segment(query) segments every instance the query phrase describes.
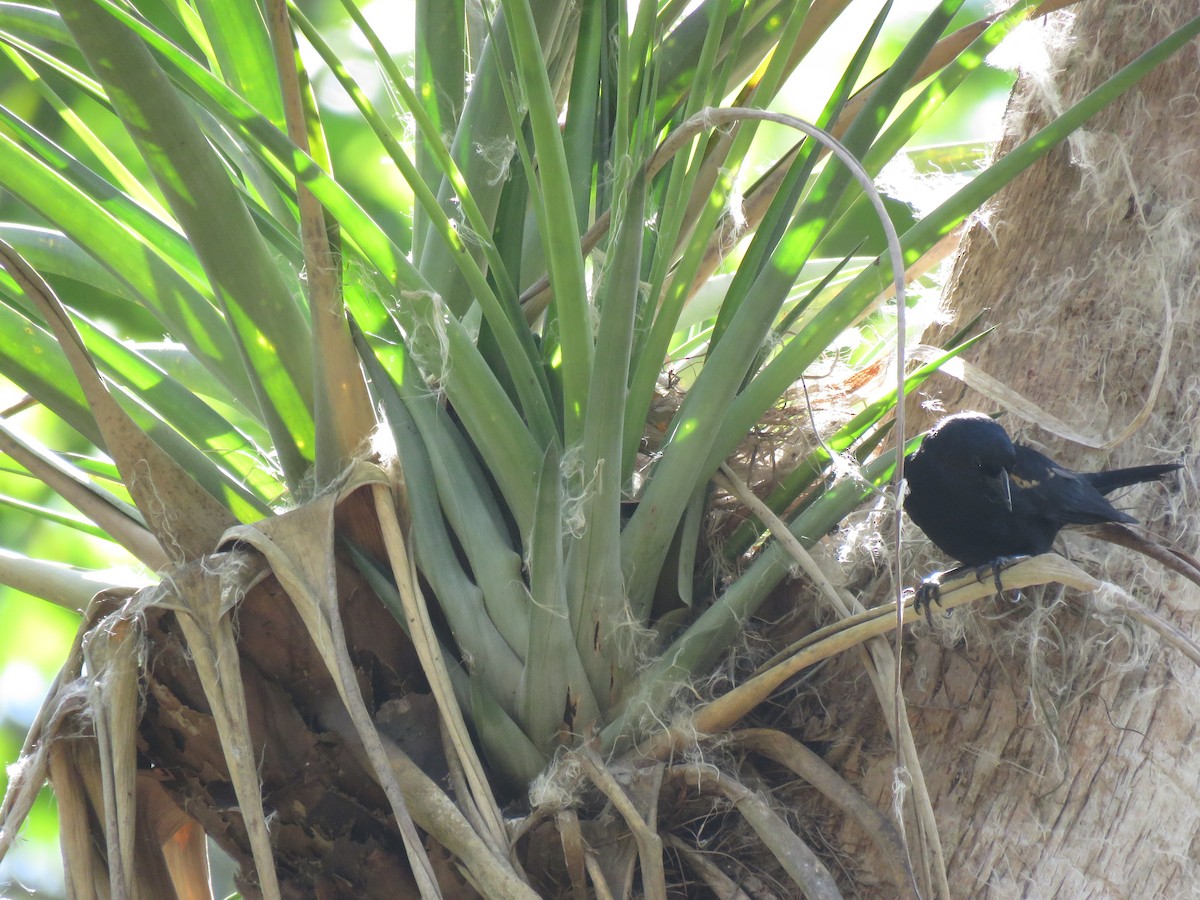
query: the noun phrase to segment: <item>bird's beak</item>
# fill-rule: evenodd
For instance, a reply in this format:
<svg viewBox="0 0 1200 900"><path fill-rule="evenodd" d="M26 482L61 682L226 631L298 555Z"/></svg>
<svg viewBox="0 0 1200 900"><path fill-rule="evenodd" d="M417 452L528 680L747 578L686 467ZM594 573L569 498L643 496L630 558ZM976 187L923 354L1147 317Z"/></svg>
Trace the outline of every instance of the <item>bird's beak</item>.
<svg viewBox="0 0 1200 900"><path fill-rule="evenodd" d="M1008 512L1012 513L1012 508L1011 487L1009 474L1006 469L1001 468L999 474L993 478L988 479L998 491Z"/></svg>

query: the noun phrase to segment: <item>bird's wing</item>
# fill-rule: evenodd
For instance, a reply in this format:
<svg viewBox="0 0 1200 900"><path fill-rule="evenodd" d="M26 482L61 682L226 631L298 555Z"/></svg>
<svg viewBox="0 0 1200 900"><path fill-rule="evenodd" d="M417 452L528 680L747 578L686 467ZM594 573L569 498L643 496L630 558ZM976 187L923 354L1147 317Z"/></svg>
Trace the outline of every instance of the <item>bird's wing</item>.
<svg viewBox="0 0 1200 900"><path fill-rule="evenodd" d="M1118 510L1083 476L1057 464L1039 452L1022 445L1017 445L1016 463L1010 477L1014 489L1014 510L1019 504L1024 514L1038 517L1062 524L1095 524L1105 522L1135 522L1132 517Z"/></svg>

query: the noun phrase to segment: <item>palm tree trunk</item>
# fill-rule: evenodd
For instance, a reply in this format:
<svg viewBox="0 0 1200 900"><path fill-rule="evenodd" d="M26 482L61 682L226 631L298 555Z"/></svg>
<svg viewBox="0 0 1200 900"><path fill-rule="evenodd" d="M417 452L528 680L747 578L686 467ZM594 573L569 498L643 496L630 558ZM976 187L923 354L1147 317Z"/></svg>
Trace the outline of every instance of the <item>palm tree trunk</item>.
<svg viewBox="0 0 1200 900"><path fill-rule="evenodd" d="M1200 822L1200 758L1192 747L1200 672L1140 627L1102 613L1101 597L1071 597L1046 615L1032 610L1061 596L1052 589L1015 607L1000 599L981 606L966 643L947 649L928 639L918 639L906 694L957 897L1189 896L1200 881L1195 839ZM1007 427L1073 467L1108 467L1189 457L1198 437L1196 335L1200 306L1200 75L1194 45L1160 68L999 196L965 238L946 298L954 317L946 334L983 312L983 324L997 327L970 361L1052 416L1101 442L1118 435L1147 407L1145 424L1108 453L1056 438L1048 416L1009 409ZM1002 153L1197 11L1191 1L1133 2L1081 3L1075 16L1039 26L1048 49L1045 72L1023 72L1010 102ZM1120 587L1184 631L1192 629L1200 594L1140 556L1070 535L1064 546L1085 568ZM1194 464L1164 488L1140 489L1117 502L1167 540L1194 553L1197 515ZM924 390L951 411L1010 406L944 378ZM887 759L878 761L881 788L891 787ZM922 427L937 414L917 412Z"/></svg>

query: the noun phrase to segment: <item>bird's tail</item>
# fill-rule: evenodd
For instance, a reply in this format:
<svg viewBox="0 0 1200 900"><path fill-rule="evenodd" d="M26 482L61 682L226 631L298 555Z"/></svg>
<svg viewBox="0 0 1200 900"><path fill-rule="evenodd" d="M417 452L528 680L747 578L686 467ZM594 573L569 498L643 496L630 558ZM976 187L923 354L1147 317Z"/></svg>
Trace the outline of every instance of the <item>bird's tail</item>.
<svg viewBox="0 0 1200 900"><path fill-rule="evenodd" d="M1139 483L1161 479L1166 474L1181 468L1181 464L1157 464L1084 474L1082 477L1101 493L1106 494L1119 488Z"/></svg>

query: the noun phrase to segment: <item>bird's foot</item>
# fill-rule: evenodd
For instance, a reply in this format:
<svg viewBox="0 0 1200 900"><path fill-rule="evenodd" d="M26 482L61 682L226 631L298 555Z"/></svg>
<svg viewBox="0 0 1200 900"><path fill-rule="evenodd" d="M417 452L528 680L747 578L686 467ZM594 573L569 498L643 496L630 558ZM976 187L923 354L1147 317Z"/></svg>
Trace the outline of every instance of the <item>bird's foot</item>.
<svg viewBox="0 0 1200 900"><path fill-rule="evenodd" d="M982 582L985 575L990 574L998 596L1004 596L1005 592L1001 579L1001 575L1004 570L1029 557L1025 555L998 557L974 569L977 581ZM1019 589L1013 589L1013 603L1020 602L1023 596Z"/></svg>
<svg viewBox="0 0 1200 900"><path fill-rule="evenodd" d="M941 595L941 581L945 576L961 570L951 570L951 572L941 573L934 573L924 578L915 590L913 608L918 616L924 615L927 620L931 613L932 604L936 602L940 608L942 604Z"/></svg>
<svg viewBox="0 0 1200 900"><path fill-rule="evenodd" d="M970 572L974 574L977 581L982 583L986 576L990 576L999 596L1006 594L1001 579L1002 572L1027 556L1007 556L996 558L982 565L972 567L962 566L944 572L934 573L924 578L914 592L914 612L929 618L933 603L942 606L941 588L943 583ZM1023 596L1018 588L1012 592L1012 602L1019 603Z"/></svg>

